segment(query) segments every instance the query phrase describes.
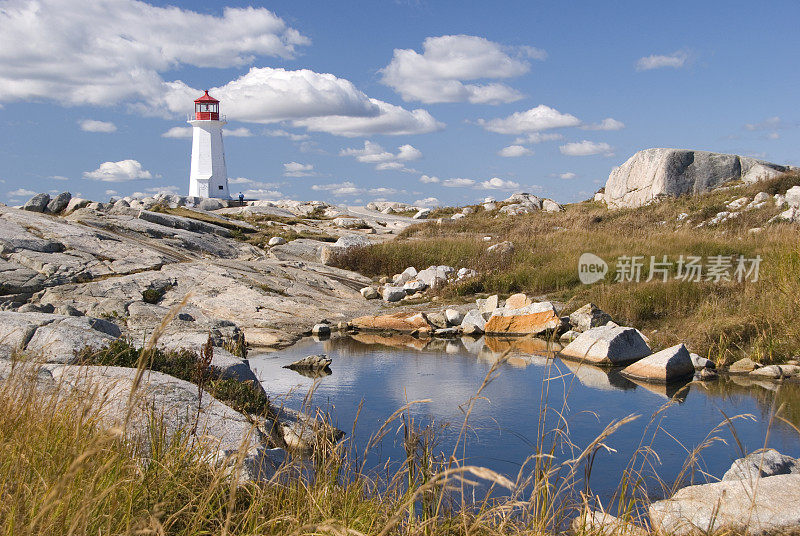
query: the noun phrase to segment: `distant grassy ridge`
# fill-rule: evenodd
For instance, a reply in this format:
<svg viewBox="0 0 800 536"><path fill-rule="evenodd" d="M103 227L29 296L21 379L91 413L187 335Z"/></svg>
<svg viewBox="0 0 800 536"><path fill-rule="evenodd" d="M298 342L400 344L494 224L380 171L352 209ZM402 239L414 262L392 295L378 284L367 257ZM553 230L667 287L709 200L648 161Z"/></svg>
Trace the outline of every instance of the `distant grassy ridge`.
<svg viewBox="0 0 800 536"><path fill-rule="evenodd" d="M779 362L800 354L800 324L796 319L800 306L800 243L797 225L784 223L765 225L766 221L780 212L773 202L716 226L694 228L723 210L733 197L753 197L757 192L783 193L792 186L800 184L800 173L790 173L775 179L694 196L686 196L635 209L609 210L600 203L586 202L569 205L564 212L509 216L481 210L460 220L421 224L406 229L397 240L342 253L334 259L335 264L370 276L393 275L412 265L419 269L438 263L478 270L477 278L445 288L441 292L447 299L483 293L510 294L516 292L547 295L568 302L567 313L590 300L611 314L618 321L644 330L658 348L684 341L691 349L722 364L747 355L764 363ZM648 278L650 255L676 263L680 255L706 257L720 255L761 256L758 282L686 282L674 279L676 264L667 282L613 282L616 260L623 255L644 255L641 281ZM577 267L578 259L583 252L592 252L608 262L610 273L604 282L585 287L579 282ZM502 255L486 252L487 246L507 239L515 245L513 253ZM765 227L760 233L749 230L757 227ZM688 215L679 222L679 214Z"/></svg>

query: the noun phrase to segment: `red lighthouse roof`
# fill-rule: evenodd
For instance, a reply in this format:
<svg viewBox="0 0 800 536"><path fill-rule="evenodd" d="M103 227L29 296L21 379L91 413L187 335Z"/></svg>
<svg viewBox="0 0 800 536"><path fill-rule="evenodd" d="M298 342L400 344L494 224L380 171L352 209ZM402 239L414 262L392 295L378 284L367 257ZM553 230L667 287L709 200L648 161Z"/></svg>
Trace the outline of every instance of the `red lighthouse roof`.
<svg viewBox="0 0 800 536"><path fill-rule="evenodd" d="M220 102L216 99L215 99L208 94L208 90L205 90L204 95L194 101L196 103L218 103Z"/></svg>

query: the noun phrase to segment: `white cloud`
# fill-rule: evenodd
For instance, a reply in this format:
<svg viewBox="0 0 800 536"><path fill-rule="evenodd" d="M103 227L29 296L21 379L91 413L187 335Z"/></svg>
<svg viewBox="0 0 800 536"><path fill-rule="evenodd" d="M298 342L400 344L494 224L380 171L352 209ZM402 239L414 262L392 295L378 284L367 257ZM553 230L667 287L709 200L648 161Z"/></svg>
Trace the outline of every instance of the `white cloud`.
<svg viewBox="0 0 800 536"><path fill-rule="evenodd" d="M586 140L579 142L574 142L568 143L559 147L561 153L568 156L586 156L590 155L603 154L606 156L613 156L613 149L608 143L602 142L594 142Z"/></svg>
<svg viewBox="0 0 800 536"><path fill-rule="evenodd" d="M192 138L192 127L176 127L171 128L165 132L161 134L161 137L168 138Z"/></svg>
<svg viewBox="0 0 800 536"><path fill-rule="evenodd" d="M8 192L8 197L25 197L32 196L37 194L37 192L27 189L23 188L19 188Z"/></svg>
<svg viewBox="0 0 800 536"><path fill-rule="evenodd" d="M369 189L368 193L373 196L386 195L394 195L400 192L397 189L384 187L375 188Z"/></svg>
<svg viewBox="0 0 800 536"><path fill-rule="evenodd" d="M416 170L410 169L405 167L404 162L416 160L422 157L421 151L408 144L399 146L397 154L392 153L384 149L380 144L365 140L363 148L347 148L340 151L340 156L351 156L355 157L357 161L370 164L376 164L375 170L398 170L406 172L416 172Z"/></svg>
<svg viewBox="0 0 800 536"><path fill-rule="evenodd" d="M311 42L266 8L224 8L221 18L173 7L158 7L136 0L99 0L87 3L81 0L8 0L0 14L0 86L0 101L53 100L65 105L114 105L125 102L136 112L180 118L192 109L192 102L201 92L178 80L164 80L161 74L185 66L224 68L245 66L261 56L294 57L298 47ZM289 70L252 67L248 73L211 91L222 103L222 111L232 120L262 123L297 121L294 126L346 136L381 134L418 134L444 128L426 110L411 111L368 97L347 80L307 70Z"/></svg>
<svg viewBox="0 0 800 536"><path fill-rule="evenodd" d="M492 189L511 190L520 189L520 184L509 180L504 180L498 177L494 177L486 181L480 182L480 189Z"/></svg>
<svg viewBox="0 0 800 536"><path fill-rule="evenodd" d="M614 131L624 129L626 125L622 122L611 118L607 118L598 123L590 124L579 127L584 130Z"/></svg>
<svg viewBox="0 0 800 536"><path fill-rule="evenodd" d="M565 137L559 133L550 133L534 132L524 136L518 137L513 141L513 144L536 144L548 141L562 140Z"/></svg>
<svg viewBox="0 0 800 536"><path fill-rule="evenodd" d="M88 120L82 120L78 122L81 130L89 132L106 133L112 133L118 130L116 126L113 122L108 122L95 120L86 119Z"/></svg>
<svg viewBox="0 0 800 536"><path fill-rule="evenodd" d="M224 136L233 137L252 137L253 133L248 128L242 127L232 129L223 129Z"/></svg>
<svg viewBox="0 0 800 536"><path fill-rule="evenodd" d="M344 196L359 195L365 193L365 190L356 186L352 181L344 181L346 182L320 185L313 185L311 190L320 191L327 191L336 196Z"/></svg>
<svg viewBox="0 0 800 536"><path fill-rule="evenodd" d="M570 180L576 178L577 176L575 173L571 172L563 172L558 175L559 178L565 180Z"/></svg>
<svg viewBox="0 0 800 536"><path fill-rule="evenodd" d="M469 187L474 185L476 181L471 179L463 178L453 178L442 181L442 185L446 187Z"/></svg>
<svg viewBox="0 0 800 536"><path fill-rule="evenodd" d="M288 163L283 163L284 171L284 176L289 177L298 177L313 176L318 174L312 170L314 170L313 164L304 164L292 161Z"/></svg>
<svg viewBox="0 0 800 536"><path fill-rule="evenodd" d="M576 126L580 125L580 119L570 114L565 114L545 105L540 105L527 111L516 112L505 118L498 118L489 120L479 119L478 123L487 130L503 134L520 134L537 132L550 129Z"/></svg>
<svg viewBox="0 0 800 536"><path fill-rule="evenodd" d="M134 192L130 195L133 197L145 197L163 193L170 194L177 194L183 190L176 185L162 185L160 186L155 186L146 188L141 191ZM114 190L106 190L106 195L115 195L119 193Z"/></svg>
<svg viewBox="0 0 800 536"><path fill-rule="evenodd" d="M440 181L439 177L434 176L422 175L419 180L420 182L428 184L433 183L439 183Z"/></svg>
<svg viewBox="0 0 800 536"><path fill-rule="evenodd" d="M431 207L438 206L440 203L439 199L435 197L428 197L428 198L416 200L414 203L415 206L426 207Z"/></svg>
<svg viewBox="0 0 800 536"><path fill-rule="evenodd" d="M458 102L468 101L472 103L493 104L512 102L522 98L522 93L501 83L467 84L462 82L481 79L503 79L525 74L530 68L529 58L544 59L546 52L530 47L507 47L478 36L462 35L446 35L426 38L422 45L422 55L412 49L395 49L390 63L382 71L382 82L391 87L406 101L419 101L425 103Z"/></svg>
<svg viewBox="0 0 800 536"><path fill-rule="evenodd" d="M310 136L306 134L300 134L292 133L282 129L268 129L264 131L264 135L272 137L285 137L293 141L300 141L307 140Z"/></svg>
<svg viewBox="0 0 800 536"><path fill-rule="evenodd" d="M376 108L374 116L358 117L360 116L329 115L296 120L292 122L294 126L306 128L311 131L323 132L346 137L355 137L379 134L398 135L410 135L428 133L443 129L445 125L435 119L426 110L418 109L412 111L375 99L368 99Z"/></svg>
<svg viewBox="0 0 800 536"><path fill-rule="evenodd" d="M262 188L256 188L252 189L247 189L242 192L247 198L260 199L266 199L275 200L283 198L284 196L281 192L274 190Z"/></svg>
<svg viewBox="0 0 800 536"><path fill-rule="evenodd" d="M667 55L652 55L640 58L636 62L635 67L637 71L649 70L668 67L673 68L679 68L683 67L688 59L688 54L684 51L677 51Z"/></svg>
<svg viewBox="0 0 800 536"><path fill-rule="evenodd" d="M764 121L757 123L749 123L744 125L744 128L749 131L774 130L778 130L787 129L797 125L783 121L780 117L774 116L764 120Z"/></svg>
<svg viewBox="0 0 800 536"><path fill-rule="evenodd" d="M48 176L49 179L61 181L65 181L69 180L69 178L64 176L58 175Z"/></svg>
<svg viewBox="0 0 800 536"><path fill-rule="evenodd" d="M498 155L504 157L515 157L528 156L533 154L533 151L528 148L524 147L520 145L512 145L505 147L498 151Z"/></svg>
<svg viewBox="0 0 800 536"><path fill-rule="evenodd" d="M767 138L772 140L779 139L780 139L780 134L777 132L772 132L767 135Z"/></svg>
<svg viewBox="0 0 800 536"><path fill-rule="evenodd" d="M295 57L297 46L306 45L311 42L270 11L262 8L224 8L221 17L173 7L160 7L133 0L99 0L88 2L81 0L9 0L0 12L0 84L4 89L1 98L7 101L50 99L73 105L110 105L124 100L156 95L164 82L159 74L183 65L199 67L230 67L247 65L260 56Z"/></svg>
<svg viewBox="0 0 800 536"><path fill-rule="evenodd" d="M105 162L100 165L98 169L90 172L84 172L83 176L88 179L97 180L105 182L123 182L142 179L151 179L153 175L148 171L143 169L141 164L137 160L128 159L115 162Z"/></svg>
<svg viewBox="0 0 800 536"><path fill-rule="evenodd" d="M105 191L105 195L118 195L119 193L118 191L111 189L106 189Z"/></svg>

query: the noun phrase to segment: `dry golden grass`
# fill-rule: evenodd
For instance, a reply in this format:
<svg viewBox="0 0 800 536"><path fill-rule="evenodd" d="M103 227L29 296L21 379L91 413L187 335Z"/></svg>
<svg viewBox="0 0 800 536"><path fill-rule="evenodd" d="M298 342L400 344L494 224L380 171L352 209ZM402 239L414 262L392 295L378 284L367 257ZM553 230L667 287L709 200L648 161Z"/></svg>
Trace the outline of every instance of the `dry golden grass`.
<svg viewBox="0 0 800 536"><path fill-rule="evenodd" d="M722 364L747 355L766 363L779 362L800 354L800 325L795 316L800 309L800 248L797 225L780 223L765 226L765 222L780 211L772 202L720 225L695 227L724 209L732 199L765 191L774 195L800 183L800 174L794 173L753 185L720 190L703 195L664 200L648 207L610 211L597 202L570 204L565 212L507 216L481 210L461 220L422 224L408 228L397 240L347 252L335 258L335 264L370 276L393 275L412 265L419 269L440 264L476 269L479 277L442 290L443 296L450 299L484 293L545 295L568 303L567 313L591 300L620 322L645 330L659 348L684 341L691 349ZM648 277L650 256L660 260L664 254L674 263L680 255L710 256L725 255L762 256L759 281L686 283L673 278L667 282L613 283L614 261L622 255L644 255L643 281ZM592 252L608 262L612 273L604 282L585 287L578 279L577 262L583 252ZM486 252L487 245L506 240L514 242L514 253L500 255ZM761 232L750 232L754 227L765 227ZM490 243L482 240L485 236L493 237Z"/></svg>

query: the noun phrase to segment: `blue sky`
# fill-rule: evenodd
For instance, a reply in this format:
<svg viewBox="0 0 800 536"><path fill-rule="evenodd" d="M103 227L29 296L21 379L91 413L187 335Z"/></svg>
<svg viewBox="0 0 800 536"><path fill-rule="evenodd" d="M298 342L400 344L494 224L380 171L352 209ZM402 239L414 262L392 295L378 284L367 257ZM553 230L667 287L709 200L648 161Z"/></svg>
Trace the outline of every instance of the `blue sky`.
<svg viewBox="0 0 800 536"><path fill-rule="evenodd" d="M502 198L515 191L530 191L565 202L587 198L604 183L611 168L647 147L680 147L750 155L800 166L800 38L795 30L800 11L798 2L428 2L424 1L304 2L135 2L128 0L0 0L0 116L4 133L0 151L0 201L19 204L33 192L67 190L91 199L161 191L187 193L190 144L184 118L202 89L212 88L229 120L224 140L232 191L264 198L320 199L352 205L383 198L430 205L474 202L488 196Z"/></svg>

